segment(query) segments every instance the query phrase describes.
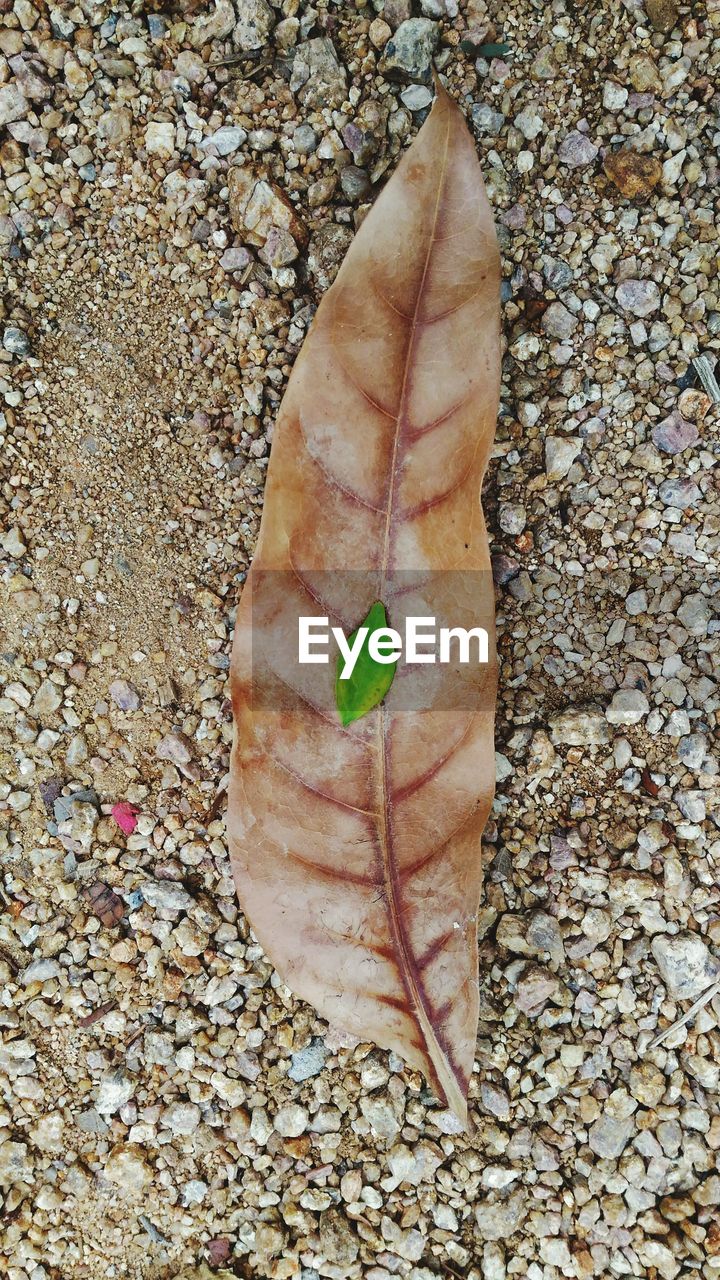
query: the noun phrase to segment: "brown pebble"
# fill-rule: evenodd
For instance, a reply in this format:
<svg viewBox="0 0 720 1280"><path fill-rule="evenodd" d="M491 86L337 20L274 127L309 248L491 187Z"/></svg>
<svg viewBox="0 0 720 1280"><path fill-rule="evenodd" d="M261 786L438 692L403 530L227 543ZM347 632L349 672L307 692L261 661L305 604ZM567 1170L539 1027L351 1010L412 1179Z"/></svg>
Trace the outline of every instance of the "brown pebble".
<svg viewBox="0 0 720 1280"><path fill-rule="evenodd" d="M662 177L662 164L653 156L639 153L630 146L610 153L605 157L603 165L605 173L624 196L629 199L640 200L647 200Z"/></svg>

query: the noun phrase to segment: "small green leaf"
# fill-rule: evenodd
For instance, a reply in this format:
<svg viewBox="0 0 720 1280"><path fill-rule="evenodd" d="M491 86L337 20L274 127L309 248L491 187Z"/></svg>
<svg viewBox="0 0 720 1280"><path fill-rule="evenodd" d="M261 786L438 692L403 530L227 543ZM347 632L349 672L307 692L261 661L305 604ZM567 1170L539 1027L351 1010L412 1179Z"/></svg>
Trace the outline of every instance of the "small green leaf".
<svg viewBox="0 0 720 1280"><path fill-rule="evenodd" d="M488 58L501 57L510 52L511 46L506 43L491 43L482 45L478 45L470 40L464 40L460 42L460 47L462 51L470 56Z"/></svg>
<svg viewBox="0 0 720 1280"><path fill-rule="evenodd" d="M341 653L338 658L335 683L336 703L341 722L345 726L365 715L382 701L391 687L397 667L398 658L388 663L379 663L369 654L370 637L378 631L388 627L386 611L382 602L375 602L363 622L351 635L348 642L352 649L361 628L367 628L367 633L351 673L346 679L340 678L345 665L345 659Z"/></svg>

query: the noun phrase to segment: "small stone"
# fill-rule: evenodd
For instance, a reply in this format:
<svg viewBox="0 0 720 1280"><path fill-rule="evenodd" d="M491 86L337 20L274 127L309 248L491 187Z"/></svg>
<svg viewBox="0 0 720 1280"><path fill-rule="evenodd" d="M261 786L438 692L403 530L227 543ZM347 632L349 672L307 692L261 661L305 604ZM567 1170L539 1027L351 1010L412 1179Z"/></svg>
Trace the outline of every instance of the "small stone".
<svg viewBox="0 0 720 1280"><path fill-rule="evenodd" d="M86 761L88 757L88 745L85 736L81 733L76 733L71 739L69 743L65 758L66 764L70 767L74 767Z"/></svg>
<svg viewBox="0 0 720 1280"><path fill-rule="evenodd" d="M194 48L200 49L205 45L215 40L222 40L232 32L236 22L236 12L231 0L215 0L215 5L207 12L198 17L193 24L190 36L190 42Z"/></svg>
<svg viewBox="0 0 720 1280"><path fill-rule="evenodd" d="M353 234L350 228L336 223L330 222L318 230L310 243L307 260L308 270L319 288L325 291L333 282L353 238Z"/></svg>
<svg viewBox="0 0 720 1280"><path fill-rule="evenodd" d="M296 93L301 103L309 109L324 108L339 109L342 105L347 95L347 78L345 69L339 61L332 40L327 37L317 37L298 46L294 59L290 87L292 92Z"/></svg>
<svg viewBox="0 0 720 1280"><path fill-rule="evenodd" d="M514 126L518 129L524 138L529 141L534 140L542 131L544 127L543 117L535 106L528 106L515 117L513 121Z"/></svg>
<svg viewBox="0 0 720 1280"><path fill-rule="evenodd" d="M316 1037L305 1047L293 1053L288 1074L290 1078L296 1082L301 1082L317 1075L323 1070L328 1051L323 1041Z"/></svg>
<svg viewBox="0 0 720 1280"><path fill-rule="evenodd" d="M593 163L598 153L598 149L586 134L576 130L569 133L558 149L558 157L561 162L571 168L579 168L586 167Z"/></svg>
<svg viewBox="0 0 720 1280"><path fill-rule="evenodd" d="M233 33L234 43L241 49L247 51L260 49L267 45L275 23L274 12L265 0L235 0L238 20Z"/></svg>
<svg viewBox="0 0 720 1280"><path fill-rule="evenodd" d="M252 244L260 247L264 247L273 227L289 232L294 241L304 247L307 242L307 232L290 201L276 185L262 178L258 178L250 168L237 166L231 169L228 178L230 215L234 229Z"/></svg>
<svg viewBox="0 0 720 1280"><path fill-rule="evenodd" d="M615 693L611 702L606 711L606 718L608 723L616 725L633 725L639 723L649 712L649 702L645 693L637 689L620 689Z"/></svg>
<svg viewBox="0 0 720 1280"><path fill-rule="evenodd" d="M652 280L630 279L619 284L616 291L617 300L621 307L632 314L641 317L646 317L659 308L661 300L660 292L657 285Z"/></svg>
<svg viewBox="0 0 720 1280"><path fill-rule="evenodd" d="M588 1137L588 1142L592 1151L602 1159L619 1159L632 1136L635 1128L633 1114L637 1106L636 1100L623 1090L618 1089L614 1091L606 1101L601 1115L591 1125Z"/></svg>
<svg viewBox="0 0 720 1280"><path fill-rule="evenodd" d="M340 183L344 196L352 202L358 202L364 200L369 194L371 186L367 171L355 165L347 165L340 174Z"/></svg>
<svg viewBox="0 0 720 1280"><path fill-rule="evenodd" d="M252 261L252 257L248 250L243 247L232 247L225 250L218 263L222 269L230 272L246 270Z"/></svg>
<svg viewBox="0 0 720 1280"><path fill-rule="evenodd" d="M429 87L421 84L412 84L403 90L400 96L402 102L410 111L415 112L423 110L429 106L432 101L432 93Z"/></svg>
<svg viewBox="0 0 720 1280"><path fill-rule="evenodd" d="M317 148L318 142L318 137L314 128L308 124L300 124L295 129L293 135L293 147L296 153L300 155L306 155L313 154Z"/></svg>
<svg viewBox="0 0 720 1280"><path fill-rule="evenodd" d="M385 0L383 8L383 14L385 19L392 29L395 30L412 16L412 0Z"/></svg>
<svg viewBox="0 0 720 1280"><path fill-rule="evenodd" d="M576 331L578 320L561 301L553 301L546 309L542 318L542 328L548 335L561 339L567 339Z"/></svg>
<svg viewBox="0 0 720 1280"><path fill-rule="evenodd" d="M705 821L707 814L705 798L705 793L699 790L679 791L674 792L674 798L684 818L693 823L700 824Z"/></svg>
<svg viewBox="0 0 720 1280"><path fill-rule="evenodd" d="M561 984L559 978L549 970L541 966L535 965L527 965L518 981L515 996L515 1003L518 1009L529 1017L537 1017L541 1013L548 1001L557 999L561 990Z"/></svg>
<svg viewBox="0 0 720 1280"><path fill-rule="evenodd" d="M500 507L499 516L499 523L501 528L505 532L511 535L519 535L525 528L527 516L525 507L519 503L502 503Z"/></svg>
<svg viewBox="0 0 720 1280"><path fill-rule="evenodd" d="M107 1116L112 1115L119 1111L128 1100L134 1095L136 1088L135 1082L124 1074L123 1070L118 1070L103 1077L98 1088L95 1101L95 1110L101 1115Z"/></svg>
<svg viewBox="0 0 720 1280"><path fill-rule="evenodd" d="M603 90L603 106L606 110L616 112L622 110L626 105L628 98L628 90L616 81L610 80L605 83Z"/></svg>
<svg viewBox="0 0 720 1280"><path fill-rule="evenodd" d="M589 708L585 709L571 709L560 713L548 722L553 743L575 746L589 746L606 744L610 739L606 720L601 708Z"/></svg>
<svg viewBox="0 0 720 1280"><path fill-rule="evenodd" d="M109 687L109 694L112 700L121 710L128 711L134 711L138 709L140 705L140 699L136 690L125 680L120 679L113 682Z"/></svg>
<svg viewBox="0 0 720 1280"><path fill-rule="evenodd" d="M379 50L384 48L392 34L392 29L387 22L380 18L376 18L371 22L368 34L373 47Z"/></svg>
<svg viewBox="0 0 720 1280"><path fill-rule="evenodd" d="M175 150L175 125L171 122L159 122L155 121L148 124L145 133L145 147L149 154L172 156Z"/></svg>
<svg viewBox="0 0 720 1280"><path fill-rule="evenodd" d="M196 1104L191 1102L175 1101L163 1110L161 1120L163 1125L179 1136L188 1136L195 1133L200 1123L201 1117L200 1107Z"/></svg>
<svg viewBox="0 0 720 1280"><path fill-rule="evenodd" d="M173 732L162 738L154 750L157 758L167 760L181 768L187 766L192 759L192 749L190 741L183 733Z"/></svg>
<svg viewBox="0 0 720 1280"><path fill-rule="evenodd" d="M669 33L677 23L679 18L679 7L675 0L645 0L645 8L649 19L655 31L665 34Z"/></svg>
<svg viewBox="0 0 720 1280"><path fill-rule="evenodd" d="M380 63L380 70L389 80L404 81L429 81L431 77L432 58L438 43L439 31L437 23L427 18L409 18L401 23L385 47L385 51Z"/></svg>
<svg viewBox="0 0 720 1280"><path fill-rule="evenodd" d="M526 1196L524 1191L518 1190L505 1199L481 1202L475 1206L475 1217L480 1239L484 1241L497 1241L512 1236L524 1222L528 1212Z"/></svg>
<svg viewBox="0 0 720 1280"><path fill-rule="evenodd" d="M27 100L17 83L11 82L0 87L0 127L7 125L26 116L30 107Z"/></svg>
<svg viewBox="0 0 720 1280"><path fill-rule="evenodd" d="M27 546L21 531L17 526L13 526L0 538L0 544L5 552L15 559L21 559L27 550Z"/></svg>
<svg viewBox="0 0 720 1280"><path fill-rule="evenodd" d="M4 1140L0 1145L0 1186L10 1187L22 1184L30 1184L33 1180L33 1163L29 1153L28 1146L24 1143L11 1140Z"/></svg>
<svg viewBox="0 0 720 1280"><path fill-rule="evenodd" d="M335 1275L338 1267L347 1269L343 1273L347 1275L347 1270L355 1261L359 1252L359 1242L348 1219L336 1209L330 1209L321 1214L319 1230L320 1246L321 1252L330 1263L335 1264Z"/></svg>
<svg viewBox="0 0 720 1280"><path fill-rule="evenodd" d="M62 692L50 679L44 679L34 695L31 707L31 713L35 718L42 719L56 712L62 703Z"/></svg>
<svg viewBox="0 0 720 1280"><path fill-rule="evenodd" d="M3 336L3 348L12 354L22 357L30 352L30 342L25 332L16 326L9 326L5 328Z"/></svg>
<svg viewBox="0 0 720 1280"><path fill-rule="evenodd" d="M400 1130L400 1124L395 1110L388 1099L381 1096L373 1096L360 1099L360 1108L374 1135L386 1140L395 1140Z"/></svg>
<svg viewBox="0 0 720 1280"><path fill-rule="evenodd" d="M687 157L687 150L682 148L662 164L662 177L664 186L672 188L677 184L681 177L683 172L683 167Z"/></svg>
<svg viewBox="0 0 720 1280"><path fill-rule="evenodd" d="M681 510L694 506L700 501L702 494L698 486L688 477L669 479L661 484L659 490L659 496L664 505L677 508Z"/></svg>
<svg viewBox="0 0 720 1280"><path fill-rule="evenodd" d="M105 1177L128 1194L141 1194L152 1178L153 1172L142 1148L138 1144L117 1144L112 1150L105 1165Z"/></svg>
<svg viewBox="0 0 720 1280"><path fill-rule="evenodd" d="M710 409L712 402L709 396L703 391L697 388L687 388L681 394L678 400L678 408L682 416L692 422L702 422Z"/></svg>
<svg viewBox="0 0 720 1280"><path fill-rule="evenodd" d="M471 110L471 118L474 131L478 137L486 136L497 137L506 119L503 114L495 110L488 104L474 104Z"/></svg>
<svg viewBox="0 0 720 1280"><path fill-rule="evenodd" d="M693 1000L717 978L720 965L711 955L703 939L697 933L681 932L673 935L667 934L658 935L652 940L651 948L663 982L673 998L681 1000Z"/></svg>
<svg viewBox="0 0 720 1280"><path fill-rule="evenodd" d="M630 147L625 147L607 154L603 162L604 171L624 197L629 199L647 200L664 175L661 163L654 156L641 153Z"/></svg>
<svg viewBox="0 0 720 1280"><path fill-rule="evenodd" d="M263 246L258 253L258 257L267 265L277 270L287 266L297 259L299 251L297 244L289 232L283 228L272 227Z"/></svg>
<svg viewBox="0 0 720 1280"><path fill-rule="evenodd" d="M699 439L699 433L695 424L685 420L678 411L674 410L671 414L653 428L651 433L652 439L658 449L673 456L683 452L697 443Z"/></svg>
<svg viewBox="0 0 720 1280"><path fill-rule="evenodd" d="M503 1121L510 1121L510 1104L507 1094L504 1089L490 1081L482 1081L480 1091L480 1098L483 1108L490 1114Z"/></svg>
<svg viewBox="0 0 720 1280"><path fill-rule="evenodd" d="M662 84L655 61L650 53L646 52L632 53L629 62L629 75L633 88L639 93L647 93L654 94L662 88Z"/></svg>
<svg viewBox="0 0 720 1280"><path fill-rule="evenodd" d="M685 628L693 635L702 637L707 634L710 621L714 615L709 602L701 592L693 592L686 595L682 603L678 608L677 615Z"/></svg>
<svg viewBox="0 0 720 1280"><path fill-rule="evenodd" d="M545 439L545 470L550 481L560 480L566 476L574 462L582 450L583 442L579 437L556 437L550 436Z"/></svg>
<svg viewBox="0 0 720 1280"><path fill-rule="evenodd" d="M655 1065L648 1062L639 1062L632 1067L629 1077L629 1087L632 1097L645 1106L655 1108L660 1102L666 1090L667 1082L662 1072Z"/></svg>
<svg viewBox="0 0 720 1280"><path fill-rule="evenodd" d="M247 131L240 127L227 125L221 127L204 139L203 146L213 146L221 157L232 154L244 144L247 138Z"/></svg>
<svg viewBox="0 0 720 1280"><path fill-rule="evenodd" d="M274 1117L274 1129L282 1136L288 1138L297 1138L306 1130L309 1118L307 1110L298 1104L290 1103L279 1109Z"/></svg>
<svg viewBox="0 0 720 1280"><path fill-rule="evenodd" d="M37 982L42 983L58 977L61 971L59 963L53 959L40 958L30 963L21 973L19 980L23 986L28 986Z"/></svg>
<svg viewBox="0 0 720 1280"><path fill-rule="evenodd" d="M194 900L181 885L170 881L157 881L147 880L142 883L141 890L144 901L150 906L158 910L176 912L189 910L194 904Z"/></svg>
<svg viewBox="0 0 720 1280"><path fill-rule="evenodd" d="M130 137L133 117L129 109L122 107L113 107L102 114L99 119L97 127L98 137L104 142L111 146L124 142Z"/></svg>

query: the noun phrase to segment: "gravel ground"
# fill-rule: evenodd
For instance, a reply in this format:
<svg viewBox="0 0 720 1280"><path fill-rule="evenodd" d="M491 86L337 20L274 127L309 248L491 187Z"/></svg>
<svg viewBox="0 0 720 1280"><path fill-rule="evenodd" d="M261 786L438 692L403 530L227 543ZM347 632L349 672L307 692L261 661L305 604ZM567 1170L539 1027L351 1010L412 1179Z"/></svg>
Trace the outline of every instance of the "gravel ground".
<svg viewBox="0 0 720 1280"><path fill-rule="evenodd" d="M720 3L434 0L270 5L263 0L176 5L0 0L1 481L0 886L0 1271L11 1280L197 1280L208 1275L343 1280L530 1277L717 1277L720 1270L720 848L718 786L719 393L712 374L720 348L718 259ZM495 553L502 671L497 729L499 794L486 836L487 888L481 915L481 1015L468 1136L395 1056L345 1042L279 983L236 908L221 819L231 728L226 684L234 600L255 543L273 416L308 325L366 207L422 121L433 47L437 66L474 127L502 242L507 350L497 443L485 500Z"/></svg>

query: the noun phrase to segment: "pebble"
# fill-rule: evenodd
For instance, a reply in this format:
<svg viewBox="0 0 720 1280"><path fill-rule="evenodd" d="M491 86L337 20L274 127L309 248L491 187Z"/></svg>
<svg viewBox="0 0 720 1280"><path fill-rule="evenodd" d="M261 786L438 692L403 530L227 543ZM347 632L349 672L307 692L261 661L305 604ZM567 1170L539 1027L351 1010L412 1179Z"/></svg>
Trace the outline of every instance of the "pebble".
<svg viewBox="0 0 720 1280"><path fill-rule="evenodd" d="M490 136L496 138L504 124L505 118L503 114L497 111L489 104L483 103L473 105L471 112L471 118L474 131L478 137Z"/></svg>
<svg viewBox="0 0 720 1280"><path fill-rule="evenodd" d="M542 326L544 331L551 336L563 339L569 338L576 331L578 324L578 319L559 300L550 304L545 311L542 318Z"/></svg>
<svg viewBox="0 0 720 1280"><path fill-rule="evenodd" d="M534 1019L541 1013L548 1001L556 999L560 992L560 982L556 975L546 968L536 965L527 965L518 981L515 997L515 1003L518 1009L529 1017Z"/></svg>
<svg viewBox="0 0 720 1280"><path fill-rule="evenodd" d="M100 1083L95 1098L95 1110L102 1116L115 1115L133 1095L136 1089L136 1082L125 1075L121 1069L104 1076Z"/></svg>
<svg viewBox="0 0 720 1280"><path fill-rule="evenodd" d="M693 447L699 441L699 433L695 424L685 420L678 411L675 410L653 428L651 433L653 441L658 449L673 456L683 452L687 449Z"/></svg>
<svg viewBox="0 0 720 1280"><path fill-rule="evenodd" d="M138 709L140 705L140 698L134 687L124 680L120 679L111 683L109 687L109 694L112 700L121 710L128 711L133 711Z"/></svg>
<svg viewBox="0 0 720 1280"><path fill-rule="evenodd" d="M534 106L528 106L514 117L513 124L527 141L533 141L543 130L543 119L539 110Z"/></svg>
<svg viewBox="0 0 720 1280"><path fill-rule="evenodd" d="M305 1047L293 1053L288 1074L293 1081L300 1083L317 1075L323 1070L328 1051L323 1041L319 1039L314 1039Z"/></svg>
<svg viewBox="0 0 720 1280"><path fill-rule="evenodd" d="M220 157L233 154L242 147L247 139L247 134L245 130L238 126L225 125L217 129L205 139L203 145L214 147Z"/></svg>
<svg viewBox="0 0 720 1280"><path fill-rule="evenodd" d="M710 955L707 945L697 933L681 932L674 934L661 934L653 938L651 948L663 982L672 997L681 1000L693 1000L716 979L720 970L720 964Z"/></svg>
<svg viewBox="0 0 720 1280"><path fill-rule="evenodd" d="M32 715L41 720L52 715L62 706L62 691L52 680L45 679L40 684L33 698L30 709Z"/></svg>
<svg viewBox="0 0 720 1280"><path fill-rule="evenodd" d="M631 147L624 147L606 154L603 165L606 174L625 198L643 201L647 200L663 177L663 167L657 158L640 152Z"/></svg>
<svg viewBox="0 0 720 1280"><path fill-rule="evenodd" d="M568 473L572 465L582 451L583 443L579 437L559 437L549 436L545 442L545 471L550 481L556 481L564 478Z"/></svg>
<svg viewBox="0 0 720 1280"><path fill-rule="evenodd" d="M427 86L419 84L412 84L403 90L400 96L402 102L411 112L417 112L425 109L431 104L433 96L431 90Z"/></svg>
<svg viewBox="0 0 720 1280"><path fill-rule="evenodd" d="M22 558L25 554L27 550L27 545L20 529L16 526L13 526L5 532L0 540L0 544L5 552L12 557L16 559ZM23 705L29 705L30 699L28 695L27 700Z"/></svg>
<svg viewBox="0 0 720 1280"><path fill-rule="evenodd" d="M144 1193L153 1176L152 1168L141 1145L119 1143L113 1148L108 1157L104 1169L104 1176L112 1183L116 1185L125 1193L138 1196Z"/></svg>
<svg viewBox="0 0 720 1280"><path fill-rule="evenodd" d="M670 32L677 23L679 16L679 8L675 0L645 0L645 8L654 30L666 34Z"/></svg>
<svg viewBox="0 0 720 1280"><path fill-rule="evenodd" d="M617 301L624 310L636 316L643 318L658 310L661 300L659 288L653 281L640 279L628 279L619 284L616 291Z"/></svg>
<svg viewBox="0 0 720 1280"><path fill-rule="evenodd" d="M620 689L614 695L605 713L608 723L615 725L636 725L649 714L650 706L647 696L639 689Z"/></svg>
<svg viewBox="0 0 720 1280"><path fill-rule="evenodd" d="M576 130L570 132L560 145L558 149L558 157L560 162L571 168L585 168L592 164L597 157L598 149L587 135Z"/></svg>
<svg viewBox="0 0 720 1280"><path fill-rule="evenodd" d="M339 61L332 40L326 37L317 37L299 45L294 59L290 88L309 111L318 108L340 108L345 100L347 89L347 78L345 69Z"/></svg>
<svg viewBox="0 0 720 1280"><path fill-rule="evenodd" d="M661 484L659 488L659 495L664 505L684 509L694 506L699 502L702 496L700 488L688 477L676 479L669 479Z"/></svg>
<svg viewBox="0 0 720 1280"><path fill-rule="evenodd" d="M610 739L606 718L601 709L597 708L589 709L573 709L560 713L551 719L549 723L552 742L574 746L593 746L606 744Z"/></svg>
<svg viewBox="0 0 720 1280"><path fill-rule="evenodd" d="M281 1136L288 1138L295 1138L300 1136L307 1127L309 1117L306 1109L297 1104L289 1103L278 1110L274 1118L273 1127Z"/></svg>
<svg viewBox="0 0 720 1280"><path fill-rule="evenodd" d="M431 76L432 58L438 43L439 32L437 23L426 17L406 19L399 25L386 45L380 67L386 79L404 81L429 81Z"/></svg>
<svg viewBox="0 0 720 1280"><path fill-rule="evenodd" d="M182 1136L192 1135L197 1129L200 1123L201 1115L200 1107L196 1103L177 1101L167 1106L163 1111L161 1119L163 1125L175 1134Z"/></svg>
<svg viewBox="0 0 720 1280"><path fill-rule="evenodd" d="M273 229L281 229L288 232L296 244L303 245L308 241L305 227L288 198L276 185L256 176L252 169L241 165L230 169L229 184L230 214L234 228L251 244L264 247Z"/></svg>
<svg viewBox="0 0 720 1280"><path fill-rule="evenodd" d="M4 329L3 338L3 348L12 354L22 357L26 355L30 352L30 342L26 333L21 329L15 326L8 326Z"/></svg>
<svg viewBox="0 0 720 1280"><path fill-rule="evenodd" d="M234 42L243 50L254 50L261 49L267 45L275 23L275 17L272 9L266 0L236 0L237 23L233 32Z"/></svg>
<svg viewBox="0 0 720 1280"><path fill-rule="evenodd" d="M509 1238L519 1229L528 1213L525 1191L518 1190L513 1192L505 1199L482 1201L475 1206L475 1219L481 1241L497 1241Z"/></svg>
<svg viewBox="0 0 720 1280"><path fill-rule="evenodd" d="M193 899L182 886L170 881L158 881L146 880L141 885L143 899L149 906L155 909L173 912L187 911L195 904Z"/></svg>
<svg viewBox="0 0 720 1280"><path fill-rule="evenodd" d="M29 109L29 104L18 84L13 82L0 86L0 128L24 117Z"/></svg>
<svg viewBox="0 0 720 1280"><path fill-rule="evenodd" d="M634 1099L623 1090L616 1090L606 1101L601 1114L591 1125L588 1135L588 1143L592 1151L601 1159L617 1160L622 1154L632 1137L635 1127L633 1116L637 1105Z"/></svg>
<svg viewBox="0 0 720 1280"><path fill-rule="evenodd" d="M175 126L170 122L161 122L155 121L148 124L145 133L145 148L150 155L172 155L175 149Z"/></svg>

